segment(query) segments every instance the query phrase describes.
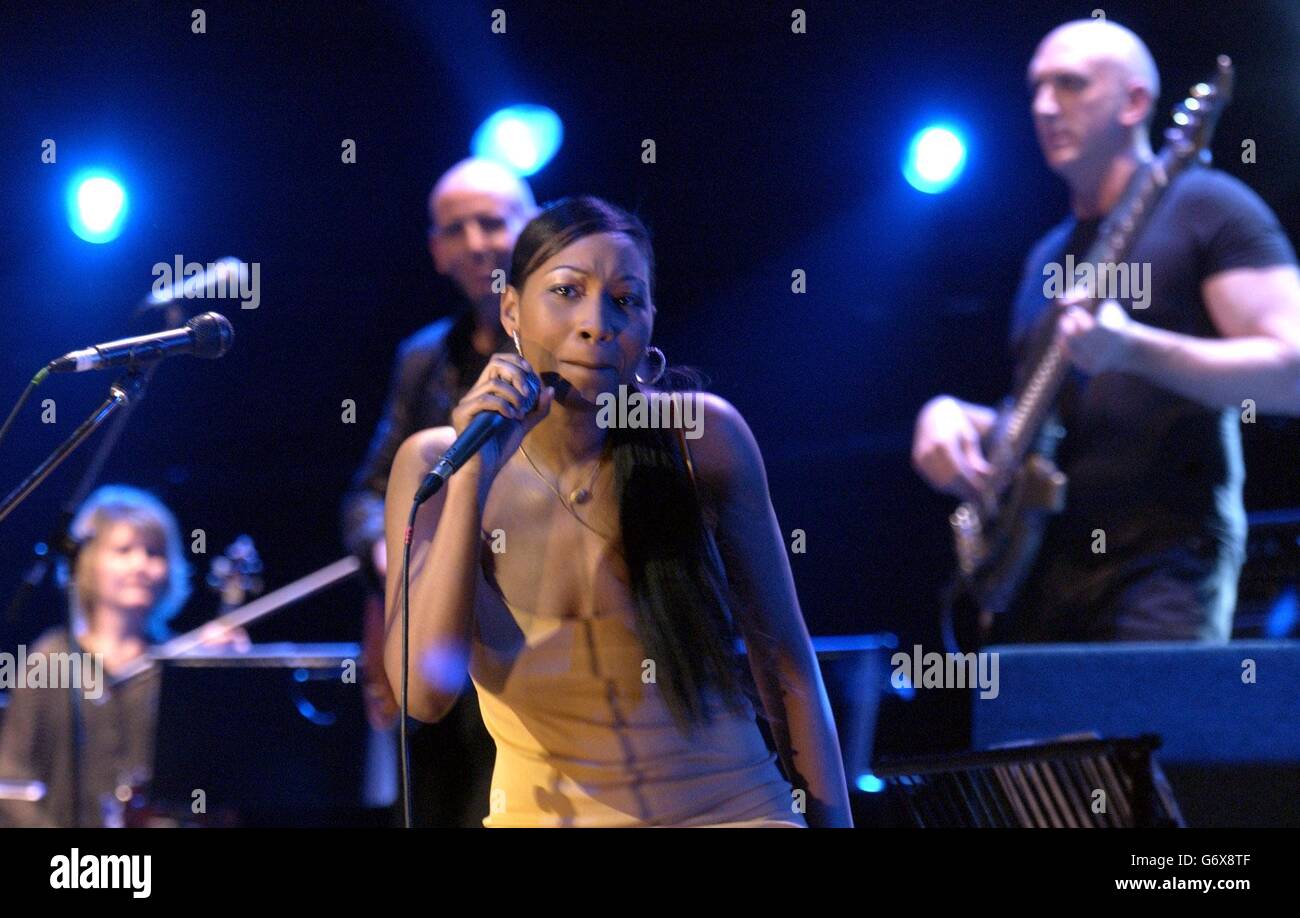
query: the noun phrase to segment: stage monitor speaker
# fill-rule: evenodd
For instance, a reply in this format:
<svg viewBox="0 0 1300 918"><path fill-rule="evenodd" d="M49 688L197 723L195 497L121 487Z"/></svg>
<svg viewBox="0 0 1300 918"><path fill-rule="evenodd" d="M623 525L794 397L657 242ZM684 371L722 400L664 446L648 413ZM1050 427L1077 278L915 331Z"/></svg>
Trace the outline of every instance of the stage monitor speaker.
<svg viewBox="0 0 1300 918"><path fill-rule="evenodd" d="M1127 739L1072 738L1048 743L1032 743L1003 749L879 761L875 768L911 824L923 828L1143 828L1183 826L1179 808L1151 753L1159 746L1158 738L1146 736Z"/></svg>
<svg viewBox="0 0 1300 918"><path fill-rule="evenodd" d="M1158 756L1189 826L1300 826L1300 641L1242 641L1223 644L1183 643L1020 645L990 646L985 652L998 654L998 691L996 697L973 696L973 741L976 749L1092 731L1105 738L1154 733L1163 740Z"/></svg>

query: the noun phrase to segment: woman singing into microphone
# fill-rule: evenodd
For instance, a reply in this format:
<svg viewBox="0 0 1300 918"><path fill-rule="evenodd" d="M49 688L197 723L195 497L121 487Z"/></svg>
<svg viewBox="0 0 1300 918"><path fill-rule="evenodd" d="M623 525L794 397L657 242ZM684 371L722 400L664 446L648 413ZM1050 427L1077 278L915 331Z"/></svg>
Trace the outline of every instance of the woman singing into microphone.
<svg viewBox="0 0 1300 918"><path fill-rule="evenodd" d="M829 704L798 602L757 445L740 413L721 398L692 390L671 397L696 400L698 427L617 426L620 414L600 409L622 387L637 397L663 399L664 354L653 346L653 250L639 219L597 198L577 196L546 207L519 235L500 316L519 353L496 355L452 414L452 426L425 430L407 439L396 456L385 502L388 545L400 545L418 483L475 415L488 410L521 421L486 446L420 509L413 532L410 574L410 714L435 722L451 707L468 668L497 754L486 826L850 826L848 795ZM385 663L396 694L401 690L401 565L388 568ZM548 382L531 414L522 412L530 372ZM769 751L755 714L767 722L777 752ZM736 636L744 639L748 660L736 652Z"/></svg>

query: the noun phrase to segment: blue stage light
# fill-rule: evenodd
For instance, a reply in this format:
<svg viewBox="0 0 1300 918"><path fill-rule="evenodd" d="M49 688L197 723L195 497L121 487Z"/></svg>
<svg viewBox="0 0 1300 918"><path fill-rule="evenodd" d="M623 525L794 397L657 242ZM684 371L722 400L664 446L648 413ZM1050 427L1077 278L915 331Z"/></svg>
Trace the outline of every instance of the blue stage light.
<svg viewBox="0 0 1300 918"><path fill-rule="evenodd" d="M1293 585L1281 592L1267 614L1264 629L1266 638L1282 639L1291 634L1300 618L1300 596Z"/></svg>
<svg viewBox="0 0 1300 918"><path fill-rule="evenodd" d="M128 208L128 197L121 183L112 175L99 171L81 173L70 183L67 200L69 224L74 233L80 238L88 242L98 244L110 242L118 236L123 229Z"/></svg>
<svg viewBox="0 0 1300 918"><path fill-rule="evenodd" d="M909 143L903 162L903 173L908 182L919 191L930 194L936 194L946 190L959 178L964 168L967 156L966 145L960 134L952 128L944 125L932 125L918 132Z"/></svg>
<svg viewBox="0 0 1300 918"><path fill-rule="evenodd" d="M529 176L539 171L554 157L563 140L563 127L559 116L549 108L537 105L517 105L500 110L488 118L475 132L471 145L473 155L502 163L520 176Z"/></svg>
<svg viewBox="0 0 1300 918"><path fill-rule="evenodd" d="M855 783L857 788L861 791L868 793L878 793L884 790L885 786L884 782L873 774L865 773L858 776Z"/></svg>

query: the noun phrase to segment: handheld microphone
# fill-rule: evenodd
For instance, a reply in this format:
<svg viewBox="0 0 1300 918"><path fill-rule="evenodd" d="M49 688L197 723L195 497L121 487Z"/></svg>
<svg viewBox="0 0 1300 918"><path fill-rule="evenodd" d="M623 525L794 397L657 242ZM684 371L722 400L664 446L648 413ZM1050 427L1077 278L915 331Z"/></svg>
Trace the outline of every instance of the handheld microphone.
<svg viewBox="0 0 1300 918"><path fill-rule="evenodd" d="M183 328L117 340L70 352L50 362L47 369L52 373L67 372L83 372L152 361L180 354L187 354L206 359L213 359L223 356L228 350L233 340L233 330L228 320L218 312L207 312L190 319Z"/></svg>
<svg viewBox="0 0 1300 918"><path fill-rule="evenodd" d="M510 418L493 411L483 411L476 415L424 479L414 498L414 506L418 507L441 488L450 476L470 460L484 445L513 424L520 423L517 419ZM531 373L526 378L527 390L523 405L525 415L535 408L542 387L539 380Z"/></svg>

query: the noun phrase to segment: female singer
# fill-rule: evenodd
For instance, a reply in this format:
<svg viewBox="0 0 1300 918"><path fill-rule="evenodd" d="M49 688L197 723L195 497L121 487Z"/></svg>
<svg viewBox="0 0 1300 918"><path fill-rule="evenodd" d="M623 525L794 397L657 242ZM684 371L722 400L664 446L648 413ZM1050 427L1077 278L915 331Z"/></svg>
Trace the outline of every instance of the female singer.
<svg viewBox="0 0 1300 918"><path fill-rule="evenodd" d="M622 387L663 399L664 355L650 344L653 327L653 251L641 221L600 199L577 196L546 207L519 235L501 304L501 318L519 353L497 354L453 412L451 425L410 436L396 456L385 502L387 544L401 546L412 499L423 477L475 415L489 410L521 422L476 454L416 515L410 565L410 714L435 722L451 707L468 669L498 753L485 826L849 826L848 795L829 704L798 602L757 445L741 415L723 399L694 390L673 395L697 400L703 433L691 443L680 429L614 426L599 405ZM385 664L400 698L402 565L388 570ZM546 384L533 411L524 415L526 375L536 372ZM770 752L755 718L756 708L768 723L777 753ZM747 671L735 645L737 631L747 647Z"/></svg>

